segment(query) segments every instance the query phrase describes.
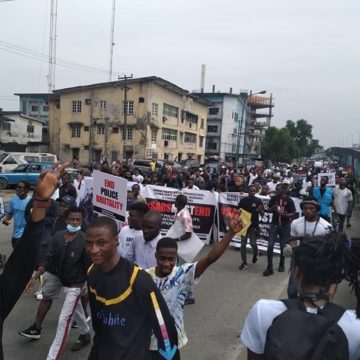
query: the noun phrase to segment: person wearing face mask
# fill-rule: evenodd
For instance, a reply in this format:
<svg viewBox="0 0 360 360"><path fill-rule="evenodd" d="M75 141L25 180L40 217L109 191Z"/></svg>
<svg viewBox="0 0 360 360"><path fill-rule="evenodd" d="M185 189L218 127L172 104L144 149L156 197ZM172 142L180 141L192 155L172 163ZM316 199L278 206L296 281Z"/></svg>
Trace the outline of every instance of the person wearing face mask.
<svg viewBox="0 0 360 360"><path fill-rule="evenodd" d="M86 279L86 271L90 264L90 260L85 250L85 235L81 230L83 217L81 208L73 206L66 215L66 230L60 231L56 233L50 243L48 251L43 262L27 285L26 290L30 293L35 282L44 272L49 270L53 273L57 273L58 281L52 285L52 297L56 296L62 287L64 290L65 297L62 309L60 314L55 338L48 353L47 360L58 359L63 351L70 328L72 319L75 314L80 330L80 334L78 339L71 349L75 351L79 350L90 343L90 329L85 316L83 308L79 300L83 293ZM41 330L41 324L36 321L34 325L20 334L21 335L29 338L36 339L40 338Z"/></svg>

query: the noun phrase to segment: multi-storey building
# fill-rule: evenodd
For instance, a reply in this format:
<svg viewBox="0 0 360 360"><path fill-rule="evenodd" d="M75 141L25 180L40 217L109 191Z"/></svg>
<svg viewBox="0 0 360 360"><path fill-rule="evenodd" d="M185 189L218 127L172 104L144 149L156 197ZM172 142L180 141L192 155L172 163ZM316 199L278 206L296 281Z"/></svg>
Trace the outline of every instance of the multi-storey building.
<svg viewBox="0 0 360 360"><path fill-rule="evenodd" d="M49 123L51 151L55 153L63 160L71 160L74 156L78 157L81 163L98 162L104 155L110 162L119 159L137 159L154 158L174 160L178 161L190 158L196 159L200 163L204 162L205 146L206 119L209 103L193 94L161 78L153 76L141 78L102 83L55 90L54 95L50 103Z"/></svg>
<svg viewBox="0 0 360 360"><path fill-rule="evenodd" d="M42 121L44 125L42 132L42 147L45 152L48 148L49 138L48 134L49 112L49 97L52 95L48 93L15 93L14 95L19 96L19 111L23 114Z"/></svg>
<svg viewBox="0 0 360 360"><path fill-rule="evenodd" d="M245 100L238 94L233 94L231 88L229 93L221 92L215 92L215 88L213 85L213 92L209 93L196 93L196 95L211 102L211 104L208 109L206 139L205 157L219 156L222 159L228 162L236 163L236 159L239 158L239 154L243 154L244 144L244 138L247 112L245 104Z"/></svg>
<svg viewBox="0 0 360 360"><path fill-rule="evenodd" d="M271 119L273 115L274 100L273 99L272 94L269 96L249 95L246 93L241 94L246 102L249 112L246 118L245 141L243 157L243 162L249 163L253 163L256 159L261 158L261 142L265 135L265 131L271 124Z"/></svg>
<svg viewBox="0 0 360 360"><path fill-rule="evenodd" d="M35 152L43 152L44 150L41 142L42 138L43 121L27 116L16 111L4 111L0 108L0 146L2 150L9 151L26 152L24 151Z"/></svg>
<svg viewBox="0 0 360 360"><path fill-rule="evenodd" d="M15 93L14 95L19 96L19 110L22 114L41 120L46 128L48 126L49 116L49 107L48 103L50 94L48 93Z"/></svg>

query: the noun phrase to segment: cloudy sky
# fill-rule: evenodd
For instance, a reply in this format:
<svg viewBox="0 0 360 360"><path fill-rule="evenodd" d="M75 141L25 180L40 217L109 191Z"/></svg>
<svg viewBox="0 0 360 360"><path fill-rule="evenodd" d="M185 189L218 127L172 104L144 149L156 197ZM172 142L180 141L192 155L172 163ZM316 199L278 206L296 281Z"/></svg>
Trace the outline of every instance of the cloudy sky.
<svg viewBox="0 0 360 360"><path fill-rule="evenodd" d="M266 90L274 95L275 103L273 126L282 127L288 119L296 120L303 118L313 125L313 133L323 146L349 146L353 143L360 143L360 103L357 98L360 85L360 0L331 1L327 0L259 0L255 1L235 0L116 0L115 46L114 51L114 72L132 74L136 77L156 75L164 78L188 90L199 89L201 64L206 64L206 90L211 91L212 84L222 91L246 89L256 91ZM12 95L16 92L46 92L48 67L46 60L48 48L50 0L20 0L8 1L0 0L0 106L7 110L18 110L18 101ZM107 81L108 75L112 0L58 0L57 58L92 68L88 71L58 66L56 72L56 88ZM45 55L41 61L39 53Z"/></svg>

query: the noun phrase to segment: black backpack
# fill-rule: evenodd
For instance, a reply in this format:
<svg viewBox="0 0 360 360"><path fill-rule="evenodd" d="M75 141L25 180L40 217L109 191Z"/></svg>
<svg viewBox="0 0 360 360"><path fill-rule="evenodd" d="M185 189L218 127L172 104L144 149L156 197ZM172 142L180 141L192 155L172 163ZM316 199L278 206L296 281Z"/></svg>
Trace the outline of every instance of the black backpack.
<svg viewBox="0 0 360 360"><path fill-rule="evenodd" d="M336 304L328 303L316 314L307 312L304 303L299 299L287 299L283 301L288 309L274 319L267 332L264 355L266 360L348 360L349 356L348 341L343 331L337 323L346 310Z"/></svg>

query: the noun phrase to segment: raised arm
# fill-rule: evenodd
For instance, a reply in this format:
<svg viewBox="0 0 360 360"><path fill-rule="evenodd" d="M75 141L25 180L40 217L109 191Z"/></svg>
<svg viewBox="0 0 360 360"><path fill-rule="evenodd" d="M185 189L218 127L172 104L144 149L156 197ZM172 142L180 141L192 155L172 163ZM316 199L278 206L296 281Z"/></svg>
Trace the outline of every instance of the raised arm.
<svg viewBox="0 0 360 360"><path fill-rule="evenodd" d="M22 237L15 249L9 258L5 266L4 271L0 279L0 293L2 305L2 318L5 319L14 306L21 295L27 283L31 276L35 266L40 242L44 228L44 219L49 198L56 189L59 175L64 168L63 166L57 170L52 171L48 171L42 174L34 190L33 201L33 207L29 216L27 216L27 224Z"/></svg>
<svg viewBox="0 0 360 360"><path fill-rule="evenodd" d="M232 218L229 225L230 229L224 236L223 240L217 243L205 257L198 261L195 272L195 277L201 276L203 272L223 254L229 245L230 242L236 233L240 232L243 227L243 222L240 216L236 216L238 217Z"/></svg>

